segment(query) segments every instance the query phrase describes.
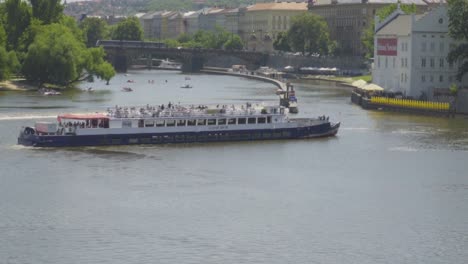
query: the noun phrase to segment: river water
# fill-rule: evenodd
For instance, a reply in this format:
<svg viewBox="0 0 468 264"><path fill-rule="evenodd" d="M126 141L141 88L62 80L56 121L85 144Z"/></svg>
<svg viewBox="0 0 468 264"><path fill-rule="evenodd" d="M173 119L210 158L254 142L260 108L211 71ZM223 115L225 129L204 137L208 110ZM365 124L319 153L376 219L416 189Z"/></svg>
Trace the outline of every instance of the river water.
<svg viewBox="0 0 468 264"><path fill-rule="evenodd" d="M16 138L20 127L32 124L35 119L52 120L58 113L103 111L108 106L159 104L177 102L192 104L213 103L243 103L247 101L276 102L275 86L257 81L227 76L191 75L188 82L181 73L165 71L141 71L115 77L108 86L99 81L83 84L83 88L94 87L94 93L68 92L61 96L45 97L32 92L0 92L0 263L276 263L465 263L468 259L468 119L460 116L454 119L365 111L349 102L350 91L325 82L296 84L301 116L328 115L331 120L343 122L337 137L327 139L204 144L36 149L16 146ZM127 93L119 91L125 86L133 87L134 92ZM193 85L194 89L179 89L187 82Z"/></svg>

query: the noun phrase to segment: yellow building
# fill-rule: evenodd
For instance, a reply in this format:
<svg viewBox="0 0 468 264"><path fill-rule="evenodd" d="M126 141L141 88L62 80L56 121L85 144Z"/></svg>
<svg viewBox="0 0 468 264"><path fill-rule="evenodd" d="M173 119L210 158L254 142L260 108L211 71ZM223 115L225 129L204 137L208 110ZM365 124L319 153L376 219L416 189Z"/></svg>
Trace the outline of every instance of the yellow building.
<svg viewBox="0 0 468 264"><path fill-rule="evenodd" d="M303 2L280 2L278 3L258 3L245 8L239 9L239 34L246 45L247 50L261 51L268 52L273 51L273 41L278 33L289 29L291 22L291 18L302 13L307 12L307 3Z"/></svg>

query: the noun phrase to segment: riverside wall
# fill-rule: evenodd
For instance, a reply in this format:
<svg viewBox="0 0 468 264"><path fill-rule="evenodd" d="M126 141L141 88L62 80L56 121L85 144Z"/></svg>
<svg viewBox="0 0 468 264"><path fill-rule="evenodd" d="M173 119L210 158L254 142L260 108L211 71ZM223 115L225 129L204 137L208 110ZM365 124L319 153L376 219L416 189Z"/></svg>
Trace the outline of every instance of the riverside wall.
<svg viewBox="0 0 468 264"><path fill-rule="evenodd" d="M292 66L297 69L301 67L324 67L331 68L335 67L344 70L357 71L366 69L365 60L361 57L352 56L332 57L310 57L304 56L282 55L270 55L265 65L260 66L267 66L272 68L281 69L287 66ZM205 67L214 67L229 68L233 65L239 64L248 65L248 63L239 58L232 56L219 56L207 59L205 62Z"/></svg>
<svg viewBox="0 0 468 264"><path fill-rule="evenodd" d="M279 89L286 90L286 85L285 83L275 79L269 78L262 76L251 74L251 72L246 73L242 73L230 72L227 68L213 67L205 67L205 68L201 70L201 72L206 73L212 74L227 75L246 78L253 79L261 81L270 83L278 87Z"/></svg>

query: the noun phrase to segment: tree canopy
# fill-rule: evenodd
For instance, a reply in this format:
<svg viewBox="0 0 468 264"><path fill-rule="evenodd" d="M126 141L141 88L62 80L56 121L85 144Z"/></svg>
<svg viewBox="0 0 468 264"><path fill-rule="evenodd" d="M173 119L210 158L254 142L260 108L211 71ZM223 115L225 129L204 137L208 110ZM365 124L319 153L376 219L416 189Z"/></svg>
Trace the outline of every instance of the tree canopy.
<svg viewBox="0 0 468 264"><path fill-rule="evenodd" d="M94 47L96 44L97 40L104 39L108 38L108 27L107 23L103 20L99 18L93 17L88 17L81 22L80 27L83 31L85 35L86 39L86 46L89 47Z"/></svg>
<svg viewBox="0 0 468 264"><path fill-rule="evenodd" d="M88 38L88 34L94 29L97 33L93 35L99 35L100 31L99 25L85 25L87 36L78 26L74 19L63 14L62 0L29 0L29 4L22 0L7 0L0 3L0 79L6 79L12 74L21 73L27 80L36 82L40 85L44 83L55 84L65 86L83 80L92 75L105 80L112 78L115 74L113 67L103 59L105 54L103 48L86 48L85 42Z"/></svg>
<svg viewBox="0 0 468 264"><path fill-rule="evenodd" d="M135 17L130 17L125 19L118 23L116 27L112 33L112 38L116 40L132 40L139 41L143 39L143 31L139 20Z"/></svg>
<svg viewBox="0 0 468 264"><path fill-rule="evenodd" d="M293 17L290 29L288 30L287 35L289 40L289 44L293 51L305 53L305 52L309 52L309 54L315 53L324 54L328 54L328 47L330 43L329 32L328 27L324 19L316 15L305 13L300 15Z"/></svg>
<svg viewBox="0 0 468 264"><path fill-rule="evenodd" d="M458 70L457 79L461 80L464 75L468 72L468 2L465 0L448 0L449 29L449 33L452 38L459 41L458 45L455 46L455 48L450 50L448 58L451 63L462 62L462 64Z"/></svg>
<svg viewBox="0 0 468 264"><path fill-rule="evenodd" d="M62 0L29 0L31 4L32 10L32 16L40 20L45 24L49 24L58 22L63 15L64 6L61 4Z"/></svg>
<svg viewBox="0 0 468 264"><path fill-rule="evenodd" d="M273 46L275 50L278 50L287 52L291 51L291 48L288 41L287 32L279 32L276 37L273 43Z"/></svg>
<svg viewBox="0 0 468 264"><path fill-rule="evenodd" d="M187 48L200 48L223 49L234 49L241 50L244 44L241 39L237 34L233 34L224 29L220 27L216 27L215 31L198 30L195 34L191 35L185 34L181 34L176 40L172 39L168 39L164 41L168 47L176 47L181 46Z"/></svg>
<svg viewBox="0 0 468 264"><path fill-rule="evenodd" d="M74 82L83 80L89 75L96 75L103 78L108 76L103 76L107 71L108 65L103 61L104 51L100 48L86 49L84 43L77 40L69 28L63 25L54 23L46 26L43 30L38 33L33 42L29 47L23 66L23 74L30 80L36 81L40 84L46 83L50 83L62 85L68 85Z"/></svg>
<svg viewBox="0 0 468 264"><path fill-rule="evenodd" d="M374 46L375 24L373 20L363 32L363 35L361 39L366 51L366 58L370 58L374 56ZM379 22L383 21L386 18L391 14L397 9L397 4L390 4L378 10L376 14L379 18ZM415 4L400 4L400 9L406 14L411 14L417 12L417 8Z"/></svg>

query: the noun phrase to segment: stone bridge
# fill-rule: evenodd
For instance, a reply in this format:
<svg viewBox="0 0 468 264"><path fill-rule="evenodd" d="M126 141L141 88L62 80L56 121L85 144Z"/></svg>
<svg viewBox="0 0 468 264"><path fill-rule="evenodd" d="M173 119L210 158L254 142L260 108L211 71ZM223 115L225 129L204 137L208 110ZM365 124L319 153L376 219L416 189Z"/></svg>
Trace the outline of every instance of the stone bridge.
<svg viewBox="0 0 468 264"><path fill-rule="evenodd" d="M125 72L130 64L134 61L143 57L147 59L147 66L152 67L152 58L170 58L182 62L182 71L187 72L196 72L202 69L206 61L210 58L216 56L233 56L245 61L248 69L255 69L266 64L268 58L268 54L250 51L212 49L192 48L168 48L164 43L156 42L132 41L106 40L99 40L96 45L103 47L106 52L106 59L111 63L117 71Z"/></svg>

